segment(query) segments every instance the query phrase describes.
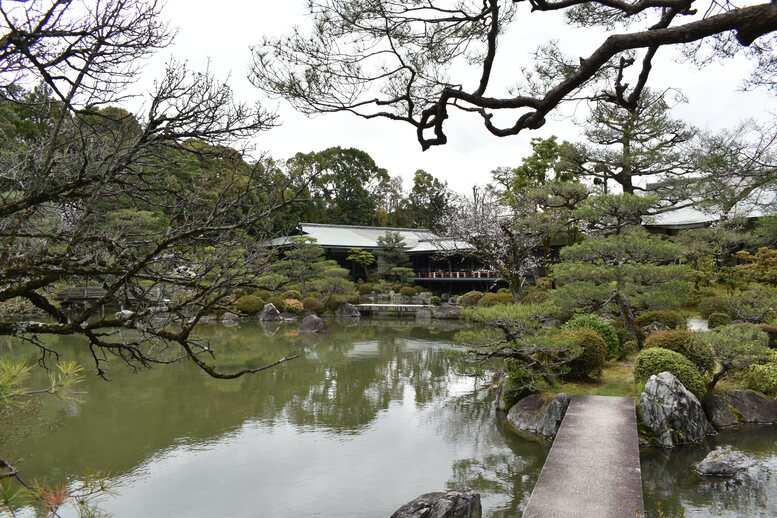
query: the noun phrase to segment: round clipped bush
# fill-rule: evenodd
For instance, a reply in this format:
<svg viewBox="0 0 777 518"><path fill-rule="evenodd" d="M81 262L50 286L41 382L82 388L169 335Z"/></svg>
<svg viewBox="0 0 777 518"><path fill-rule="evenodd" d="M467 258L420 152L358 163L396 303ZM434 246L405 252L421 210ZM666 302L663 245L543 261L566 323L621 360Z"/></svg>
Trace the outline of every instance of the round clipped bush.
<svg viewBox="0 0 777 518"><path fill-rule="evenodd" d="M709 319L713 313L719 313L730 314L730 305L728 299L725 297L713 296L715 297L707 297L702 299L697 306L699 312L704 319Z"/></svg>
<svg viewBox="0 0 777 518"><path fill-rule="evenodd" d="M542 290L535 290L528 293L522 298L521 303L529 305L536 305L544 303L548 301L551 297L550 292Z"/></svg>
<svg viewBox="0 0 777 518"><path fill-rule="evenodd" d="M263 289L257 289L251 294L265 301L272 297L273 295L271 291Z"/></svg>
<svg viewBox="0 0 777 518"><path fill-rule="evenodd" d="M643 349L637 356L634 362L634 378L639 383L645 383L650 376L664 372L670 372L691 392L701 400L706 392L704 380L692 362L682 354L666 349L654 347Z"/></svg>
<svg viewBox="0 0 777 518"><path fill-rule="evenodd" d="M244 295L236 300L234 304L236 309L240 312L249 315L253 315L261 311L264 306L264 301L260 298L254 295Z"/></svg>
<svg viewBox="0 0 777 518"><path fill-rule="evenodd" d="M477 304L478 306L483 307L492 307L498 305L513 304L513 298L511 294L507 293L485 293L480 299Z"/></svg>
<svg viewBox="0 0 777 518"><path fill-rule="evenodd" d="M282 298L275 296L277 297L272 297L266 302L273 304L278 311L282 312L286 311L285 306L284 300Z"/></svg>
<svg viewBox="0 0 777 518"><path fill-rule="evenodd" d="M414 287L402 287L399 292L401 296L412 297L416 295L416 291Z"/></svg>
<svg viewBox="0 0 777 518"><path fill-rule="evenodd" d="M312 311L319 314L324 310L324 304L318 298L309 296L303 299L302 303L305 310Z"/></svg>
<svg viewBox="0 0 777 518"><path fill-rule="evenodd" d="M374 287L373 284L369 283L364 283L360 285L358 289L360 294L369 294L373 291Z"/></svg>
<svg viewBox="0 0 777 518"><path fill-rule="evenodd" d="M594 330L604 341L606 345L606 359L616 359L620 354L620 343L616 330L612 325L595 315L581 315L569 320L562 328L574 330L584 328L588 328Z"/></svg>
<svg viewBox="0 0 777 518"><path fill-rule="evenodd" d="M442 299L438 296L432 296L430 299L430 304L434 306L440 306L442 302Z"/></svg>
<svg viewBox="0 0 777 518"><path fill-rule="evenodd" d="M291 313L300 313L304 311L304 307L302 302L297 299L290 298L283 300L284 306L284 311Z"/></svg>
<svg viewBox="0 0 777 518"><path fill-rule="evenodd" d="M725 313L716 312L709 315L708 319L708 327L711 329L731 324L732 320L731 316Z"/></svg>
<svg viewBox="0 0 777 518"><path fill-rule="evenodd" d="M596 377L600 376L604 365L606 350L606 344L600 335L594 330L590 328L584 327L576 330L571 329L560 332L557 336L558 339L563 341L568 344L572 344L581 347L581 353L576 359L569 363L569 370L567 377L573 379L580 379L588 377Z"/></svg>
<svg viewBox="0 0 777 518"><path fill-rule="evenodd" d="M777 396L777 360L766 364L752 366L745 374L742 380L745 387L754 390L758 391L773 397Z"/></svg>
<svg viewBox="0 0 777 518"><path fill-rule="evenodd" d="M422 293L427 290L423 287L421 286L417 286L413 289L415 290L415 294L418 295Z"/></svg>
<svg viewBox="0 0 777 518"><path fill-rule="evenodd" d="M478 304L479 300L483 297L483 293L479 291L470 291L458 297L458 304L465 307L474 306Z"/></svg>
<svg viewBox="0 0 777 518"><path fill-rule="evenodd" d="M653 332L645 341L644 348L661 348L676 352L688 358L696 367L701 374L708 374L714 369L715 365L714 353L710 346L703 341L697 334L686 330L667 330Z"/></svg>
<svg viewBox="0 0 777 518"><path fill-rule="evenodd" d="M286 290L281 296L281 298L285 300L288 299L294 299L298 301L302 300L303 297L302 297L301 293L297 290Z"/></svg>
<svg viewBox="0 0 777 518"><path fill-rule="evenodd" d="M680 313L676 311L660 310L656 310L646 312L635 319L635 325L639 330L655 321L660 323L671 329L687 329L687 322L685 317Z"/></svg>
<svg viewBox="0 0 777 518"><path fill-rule="evenodd" d="M400 292L402 288L402 285L400 284L394 284L392 285L391 286L391 291L394 291L395 294Z"/></svg>

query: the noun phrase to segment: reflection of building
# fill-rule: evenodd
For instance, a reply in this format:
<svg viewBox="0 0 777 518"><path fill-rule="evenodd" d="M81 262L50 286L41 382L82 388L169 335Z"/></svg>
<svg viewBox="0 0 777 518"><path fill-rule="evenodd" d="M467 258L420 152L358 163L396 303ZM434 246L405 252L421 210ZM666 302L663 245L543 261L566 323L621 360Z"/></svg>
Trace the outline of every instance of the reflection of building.
<svg viewBox="0 0 777 518"><path fill-rule="evenodd" d="M271 245L280 248L288 246L290 236L303 236L314 238L319 246L325 249L327 258L335 260L342 266L350 270L353 279L364 278L364 272L361 267L346 259L351 249L358 248L374 253L379 249L378 238L385 235L387 231L398 232L403 239L407 248L405 252L410 258L410 266L414 272L413 280L416 284L430 288L433 292L461 293L474 289L486 290L501 281L494 272L480 264L466 252L472 248L468 244L439 236L426 229L393 228L305 223L300 223L292 235L272 240Z"/></svg>

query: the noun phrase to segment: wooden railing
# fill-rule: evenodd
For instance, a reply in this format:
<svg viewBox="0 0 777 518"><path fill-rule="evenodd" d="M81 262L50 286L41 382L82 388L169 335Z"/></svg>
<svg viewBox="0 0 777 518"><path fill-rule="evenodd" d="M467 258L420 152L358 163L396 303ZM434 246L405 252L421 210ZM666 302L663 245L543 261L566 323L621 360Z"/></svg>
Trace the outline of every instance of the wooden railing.
<svg viewBox="0 0 777 518"><path fill-rule="evenodd" d="M486 270L478 270L474 271L423 271L415 271L415 278L428 279L441 279L445 278L452 279L495 279L499 278L497 272Z"/></svg>

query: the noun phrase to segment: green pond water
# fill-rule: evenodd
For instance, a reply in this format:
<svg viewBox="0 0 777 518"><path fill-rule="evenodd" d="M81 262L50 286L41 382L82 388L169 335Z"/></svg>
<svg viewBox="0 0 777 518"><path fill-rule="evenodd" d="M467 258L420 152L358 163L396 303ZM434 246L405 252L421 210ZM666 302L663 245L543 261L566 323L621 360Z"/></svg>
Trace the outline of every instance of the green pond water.
<svg viewBox="0 0 777 518"><path fill-rule="evenodd" d="M0 425L0 458L21 459L19 466L28 478L45 477L51 482L77 480L87 471L109 471L116 495L101 500L100 508L118 518L187 517L385 517L419 494L465 485L480 491L486 518L518 517L525 506L549 447L517 436L505 428L489 394L476 379L458 374L450 343L454 330L442 323L439 328L417 327L414 321L363 320L349 325L331 321L329 335L298 336L295 324L265 326L252 322L229 328L217 323L201 330L218 351L218 363L223 369L263 365L290 353L301 352L302 357L265 372L231 381L213 380L190 364L163 366L135 373L115 361L111 364L109 384L90 373L80 388L85 392L79 405L46 397L37 410ZM716 444L731 444L749 451L777 472L777 431L767 427L721 436L702 446L669 451L643 451L643 476L647 508L652 511L659 501L669 517L683 506L686 516L777 516L777 486L768 472L752 483L700 482L689 469ZM59 347L87 366L90 360L79 339L59 338ZM0 354L34 358L23 344L1 341ZM31 382L44 386L43 376Z"/></svg>

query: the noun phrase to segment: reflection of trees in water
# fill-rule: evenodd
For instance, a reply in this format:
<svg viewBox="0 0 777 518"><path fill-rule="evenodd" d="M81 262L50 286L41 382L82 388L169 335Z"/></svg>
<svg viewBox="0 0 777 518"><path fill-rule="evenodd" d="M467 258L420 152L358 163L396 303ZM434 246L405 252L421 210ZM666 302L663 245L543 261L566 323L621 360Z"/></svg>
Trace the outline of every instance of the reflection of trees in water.
<svg viewBox="0 0 777 518"><path fill-rule="evenodd" d="M305 348L316 353L262 373L230 381L214 380L186 364L154 368L135 375L119 363L111 364L111 384L88 375L81 388L87 392L78 419L66 419L66 425L51 435L46 448L27 440L18 445L21 455L35 452L28 462L28 471L58 479L81 473L88 469L108 469L114 472L123 472L133 468L150 455L176 444L206 441L240 427L247 421L258 421L269 428L281 420L307 430L313 427L337 433L357 433L370 425L392 400L402 400L406 387L413 387L418 404L445 397L448 389L450 360L441 347L415 347L411 334L425 340L436 340L428 331L409 328L341 327L332 322L330 335L297 336L297 325L282 325L270 339L258 323L231 329L218 325L204 327L203 335L213 343L219 365L230 367L263 365L274 359ZM80 362L89 365L89 354L77 340L63 336L67 350ZM44 409L52 419L64 418L65 414L61 405L50 403ZM376 344L368 355L351 356L357 345L367 343Z"/></svg>
<svg viewBox="0 0 777 518"><path fill-rule="evenodd" d="M448 442L465 443L473 449L467 453L472 457L457 460L453 465L452 477L447 484L448 488L467 486L481 493L484 504L484 516L491 518L505 518L518 516L526 504L547 455L548 445L538 442L528 441L507 430L504 424L504 415L496 413L492 394L481 389L441 401L439 407L427 418L435 424L438 434Z"/></svg>
<svg viewBox="0 0 777 518"><path fill-rule="evenodd" d="M656 509L659 503L666 516L679 516L683 508L688 510L697 509L693 516L716 516L729 517L752 516L777 516L777 445L773 428L766 426L725 432L701 445L684 446L669 450L651 449L643 452L641 465L646 508L649 516L656 516ZM695 464L702 460L717 445L728 446L745 451L766 464L766 469L751 472L752 478L726 479L698 477L693 470Z"/></svg>

